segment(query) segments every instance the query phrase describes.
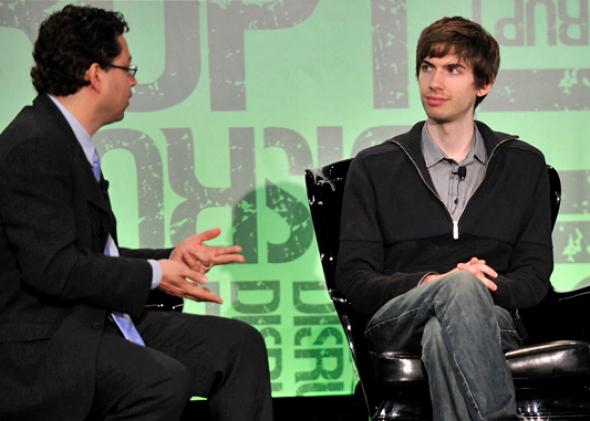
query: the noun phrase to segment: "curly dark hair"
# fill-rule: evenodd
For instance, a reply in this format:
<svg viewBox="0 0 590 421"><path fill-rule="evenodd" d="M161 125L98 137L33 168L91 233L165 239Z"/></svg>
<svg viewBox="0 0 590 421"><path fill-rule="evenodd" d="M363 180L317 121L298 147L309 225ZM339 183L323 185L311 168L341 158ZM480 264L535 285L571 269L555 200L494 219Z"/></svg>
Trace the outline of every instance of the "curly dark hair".
<svg viewBox="0 0 590 421"><path fill-rule="evenodd" d="M81 88L90 83L84 78L85 72L92 63L97 63L104 68L111 64L114 58L120 54L121 48L117 41L117 37L128 31L128 26L121 13L85 6L68 5L61 10L52 14L41 24L38 37L34 46L33 56L35 64L31 71L33 85L39 94L47 93L59 96L65 96L75 93Z"/></svg>
<svg viewBox="0 0 590 421"><path fill-rule="evenodd" d="M495 81L500 64L500 58L499 45L492 35L477 23L459 16L445 17L431 24L422 31L417 45L416 56L416 77L418 77L423 60L428 57L443 57L449 53L453 53L473 66L476 86L480 88ZM475 107L486 97L482 96L476 99Z"/></svg>

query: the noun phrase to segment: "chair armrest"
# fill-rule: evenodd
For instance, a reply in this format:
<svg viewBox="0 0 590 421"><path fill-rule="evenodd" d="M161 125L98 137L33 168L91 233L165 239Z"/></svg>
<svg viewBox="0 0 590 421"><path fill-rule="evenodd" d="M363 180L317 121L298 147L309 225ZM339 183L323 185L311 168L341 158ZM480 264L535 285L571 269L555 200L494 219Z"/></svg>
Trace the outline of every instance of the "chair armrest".
<svg viewBox="0 0 590 421"><path fill-rule="evenodd" d="M575 339L590 342L590 319L588 316L590 313L590 286L567 292L555 293L555 314L559 316L559 324L563 327L564 331L567 335L567 339Z"/></svg>
<svg viewBox="0 0 590 421"><path fill-rule="evenodd" d="M526 343L531 344L567 339L590 342L590 324L588 315L590 311L590 286L573 291L565 292L557 292L551 289L545 299L537 306L519 311L529 336Z"/></svg>
<svg viewBox="0 0 590 421"><path fill-rule="evenodd" d="M556 292L558 302L563 303L571 302L582 303L586 303L590 304L590 286L585 287L573 291L563 292Z"/></svg>
<svg viewBox="0 0 590 421"><path fill-rule="evenodd" d="M149 295L147 304L145 306L145 310L156 311L175 311L182 312L184 304L183 298L178 297L169 295L160 290L156 289L151 291Z"/></svg>
<svg viewBox="0 0 590 421"><path fill-rule="evenodd" d="M351 306L351 304L347 297L342 293L334 289L330 289L328 292L332 301L339 304L340 305Z"/></svg>

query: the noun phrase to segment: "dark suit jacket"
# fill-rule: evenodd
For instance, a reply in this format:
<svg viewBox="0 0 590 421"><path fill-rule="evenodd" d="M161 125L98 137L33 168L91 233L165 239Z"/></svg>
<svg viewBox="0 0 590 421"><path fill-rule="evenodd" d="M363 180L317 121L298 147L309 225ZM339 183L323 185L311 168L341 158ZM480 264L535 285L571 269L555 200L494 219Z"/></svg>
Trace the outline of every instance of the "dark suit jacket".
<svg viewBox="0 0 590 421"><path fill-rule="evenodd" d="M58 420L83 419L90 407L94 385L94 369L97 349L109 309L124 312L136 318L141 315L149 293L152 273L147 257L158 258L166 256L169 250L121 250L121 258L103 256L108 232L116 239L116 222L106 194L95 180L90 165L66 120L48 97L43 95L36 98L32 106L24 108L0 136L0 419L29 419Z"/></svg>

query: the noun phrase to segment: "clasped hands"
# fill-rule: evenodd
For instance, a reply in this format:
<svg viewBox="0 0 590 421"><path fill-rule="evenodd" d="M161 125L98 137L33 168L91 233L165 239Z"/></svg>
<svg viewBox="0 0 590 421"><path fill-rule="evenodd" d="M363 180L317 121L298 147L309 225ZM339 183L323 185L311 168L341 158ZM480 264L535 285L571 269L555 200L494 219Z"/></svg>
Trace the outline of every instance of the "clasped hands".
<svg viewBox="0 0 590 421"><path fill-rule="evenodd" d="M493 280L497 278L498 274L494 269L487 265L485 260L473 257L466 263L458 263L456 267L450 271L444 274L431 274L426 276L422 282L423 284L437 280L455 271L463 271L470 272L486 286L490 291L497 291L497 285Z"/></svg>
<svg viewBox="0 0 590 421"><path fill-rule="evenodd" d="M162 271L162 276L159 288L168 294L198 301L208 301L222 304L223 300L204 286L207 282L206 274L213 265L245 262L239 246L209 246L203 243L219 236L221 232L217 227L189 237L175 247L169 259L158 260Z"/></svg>

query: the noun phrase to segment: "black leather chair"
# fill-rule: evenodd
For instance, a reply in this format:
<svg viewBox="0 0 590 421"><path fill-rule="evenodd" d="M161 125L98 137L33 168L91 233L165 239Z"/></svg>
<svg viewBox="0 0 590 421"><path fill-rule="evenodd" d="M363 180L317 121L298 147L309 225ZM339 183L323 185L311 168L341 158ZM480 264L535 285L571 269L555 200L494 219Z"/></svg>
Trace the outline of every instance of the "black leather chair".
<svg viewBox="0 0 590 421"><path fill-rule="evenodd" d="M552 289L540 305L527 311L521 311L521 318L530 336L523 347L505 354L514 378L519 413L529 420L590 419L590 322L585 317L590 307L590 287L568 293L557 293ZM367 349L363 333L368 320L354 312L347 298L335 287L335 269L339 240L340 214L344 184L350 162L350 158L314 170L306 170L306 182L308 198L322 265L329 293L347 337L360 380L356 394L363 395L371 420L427 420L432 417L427 383L420 357L401 350L372 354ZM560 204L561 188L558 174L552 167L548 167L551 186L551 203L553 223L556 219Z"/></svg>

